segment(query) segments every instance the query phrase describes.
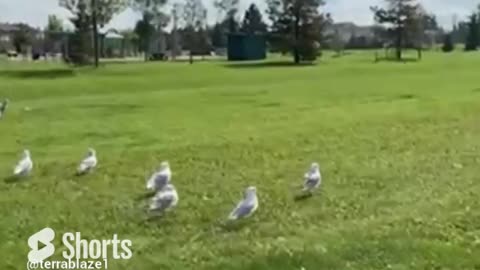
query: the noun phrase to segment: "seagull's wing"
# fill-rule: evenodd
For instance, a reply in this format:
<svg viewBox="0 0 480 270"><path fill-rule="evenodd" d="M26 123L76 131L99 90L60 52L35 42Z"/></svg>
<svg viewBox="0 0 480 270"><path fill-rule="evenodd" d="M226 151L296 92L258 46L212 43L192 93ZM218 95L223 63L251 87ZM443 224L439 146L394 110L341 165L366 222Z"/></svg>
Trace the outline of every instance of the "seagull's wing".
<svg viewBox="0 0 480 270"><path fill-rule="evenodd" d="M178 198L175 192L164 192L159 195L154 197L150 205L150 210L162 212L170 208L175 206L177 204Z"/></svg>
<svg viewBox="0 0 480 270"><path fill-rule="evenodd" d="M93 156L89 157L88 157L81 162L78 168L78 170L80 173L84 173L92 169L97 166L97 161L95 157Z"/></svg>
<svg viewBox="0 0 480 270"><path fill-rule="evenodd" d="M306 180L304 184L304 190L310 190L316 188L319 183L319 179L317 178L310 178Z"/></svg>
<svg viewBox="0 0 480 270"><path fill-rule="evenodd" d="M155 173L147 180L146 187L149 190L153 190L154 186L154 182L156 175L156 173Z"/></svg>
<svg viewBox="0 0 480 270"><path fill-rule="evenodd" d="M170 179L168 174L159 173L161 174L157 174L154 179L154 185L155 189L160 190L164 188L169 182Z"/></svg>
<svg viewBox="0 0 480 270"><path fill-rule="evenodd" d="M28 173L31 169L32 167L32 163L30 159L28 158L23 158L23 159L19 161L14 170L14 174L17 175Z"/></svg>
<svg viewBox="0 0 480 270"><path fill-rule="evenodd" d="M147 182L146 188L149 190L154 190L158 191L162 189L168 184L168 176L164 174L160 173L154 173L149 179Z"/></svg>
<svg viewBox="0 0 480 270"><path fill-rule="evenodd" d="M254 212L256 208L256 204L252 202L247 202L246 200L242 200L232 212L230 213L229 218L231 220L235 220L241 218L246 217L253 213L253 210Z"/></svg>
<svg viewBox="0 0 480 270"><path fill-rule="evenodd" d="M305 175L304 190L311 190L316 188L320 185L321 181L321 175L318 173L308 173Z"/></svg>

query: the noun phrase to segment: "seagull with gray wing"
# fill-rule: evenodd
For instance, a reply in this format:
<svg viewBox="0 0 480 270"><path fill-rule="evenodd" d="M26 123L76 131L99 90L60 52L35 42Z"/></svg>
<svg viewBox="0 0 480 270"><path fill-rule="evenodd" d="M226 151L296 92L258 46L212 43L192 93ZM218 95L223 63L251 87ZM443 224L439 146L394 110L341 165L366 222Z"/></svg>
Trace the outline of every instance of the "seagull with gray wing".
<svg viewBox="0 0 480 270"><path fill-rule="evenodd" d="M178 203L179 198L176 190L173 184L168 184L160 190L156 194L151 200L150 206L149 207L149 211L153 213L159 214L163 214L164 212L172 210Z"/></svg>
<svg viewBox="0 0 480 270"><path fill-rule="evenodd" d="M172 174L169 163L165 161L161 163L160 167L148 180L146 186L147 190L154 191L156 192L162 190L166 185L170 184L171 180Z"/></svg>
<svg viewBox="0 0 480 270"><path fill-rule="evenodd" d="M77 169L77 174L80 175L86 174L92 171L97 165L98 161L97 162L96 152L93 148L89 148L88 151L87 156L81 162Z"/></svg>
<svg viewBox="0 0 480 270"><path fill-rule="evenodd" d="M31 158L31 155L29 150L24 150L23 153L22 158L17 164L14 169L14 176L20 177L29 175L33 168L33 162Z"/></svg>
<svg viewBox="0 0 480 270"><path fill-rule="evenodd" d="M251 186L247 188L245 192L244 197L238 204L235 209L231 212L228 218L228 220L237 220L242 218L246 218L252 215L257 209L259 204L258 203L257 192L256 187Z"/></svg>
<svg viewBox="0 0 480 270"><path fill-rule="evenodd" d="M313 164L312 162L310 169L304 176L304 180L303 191L306 192L311 192L316 189L321 185L322 177L320 171L320 167L318 163L314 162Z"/></svg>

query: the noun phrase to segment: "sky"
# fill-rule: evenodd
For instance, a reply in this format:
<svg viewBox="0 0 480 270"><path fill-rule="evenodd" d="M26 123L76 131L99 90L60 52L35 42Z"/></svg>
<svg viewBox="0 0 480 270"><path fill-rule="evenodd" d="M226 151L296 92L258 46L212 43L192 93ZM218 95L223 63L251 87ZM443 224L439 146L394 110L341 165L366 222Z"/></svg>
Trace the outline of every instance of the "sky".
<svg viewBox="0 0 480 270"><path fill-rule="evenodd" d="M47 23L48 14L55 14L66 20L70 15L67 11L58 6L58 0L0 0L0 22L23 22L38 27L44 27ZM326 0L326 4L322 9L327 12L330 12L336 22L344 22L349 21L361 25L367 25L372 23L372 14L369 7L375 5L381 5L383 0ZM456 17L460 20L464 19L470 12L474 10L480 1L476 0L419 0L429 12L435 13L440 24L446 28L451 28L453 18ZM107 27L111 28L124 29L132 28L139 17L140 16L131 10L128 10L116 16ZM214 22L217 16L216 12L213 8L213 0L203 0L209 11L209 21ZM256 3L263 10L265 6L265 0L241 0L241 9L244 10L251 3ZM171 8L171 5L166 7L167 10Z"/></svg>

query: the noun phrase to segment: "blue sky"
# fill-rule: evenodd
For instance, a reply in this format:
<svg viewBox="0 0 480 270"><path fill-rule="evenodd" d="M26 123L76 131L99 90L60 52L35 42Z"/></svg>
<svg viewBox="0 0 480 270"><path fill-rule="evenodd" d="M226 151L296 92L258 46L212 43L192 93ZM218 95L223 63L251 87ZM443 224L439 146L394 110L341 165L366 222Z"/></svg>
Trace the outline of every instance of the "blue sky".
<svg viewBox="0 0 480 270"><path fill-rule="evenodd" d="M46 25L48 14L56 14L63 18L68 18L69 14L63 9L58 6L58 0L0 0L0 22L25 22L38 27L42 27ZM332 13L335 21L352 21L358 24L369 24L373 21L369 6L381 4L383 0L327 0L327 5L322 9ZM436 13L441 24L448 28L451 24L454 15L461 19L467 16L477 5L480 1L474 0L420 0L427 10ZM109 27L122 28L132 28L138 16L135 12L128 10L114 18ZM209 7L209 21L213 22L216 18L216 14L213 8L213 0L203 0L206 6ZM263 9L265 0L240 0L243 9L253 2L257 3Z"/></svg>

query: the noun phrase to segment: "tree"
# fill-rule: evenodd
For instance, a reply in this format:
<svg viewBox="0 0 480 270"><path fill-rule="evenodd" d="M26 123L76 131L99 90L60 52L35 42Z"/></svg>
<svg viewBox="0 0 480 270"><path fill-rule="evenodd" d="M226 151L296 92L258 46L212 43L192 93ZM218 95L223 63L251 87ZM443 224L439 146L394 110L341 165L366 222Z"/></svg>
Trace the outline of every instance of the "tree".
<svg viewBox="0 0 480 270"><path fill-rule="evenodd" d="M98 31L98 27L103 27L109 23L114 16L124 10L127 6L128 0L59 0L59 5L70 11L73 15L78 17L79 12L83 12L87 16L89 17L89 20L92 25L91 29L93 33L94 42L95 61L95 65L98 66L99 56ZM82 6L83 11L79 10Z"/></svg>
<svg viewBox="0 0 480 270"><path fill-rule="evenodd" d="M27 46L31 45L33 41L33 36L31 30L31 29L28 25L24 24L18 24L18 28L13 34L13 44L17 53L23 53L24 51L24 47Z"/></svg>
<svg viewBox="0 0 480 270"><path fill-rule="evenodd" d="M293 51L294 61L297 64L303 61L314 61L317 57L320 42L322 38L322 33L326 24L330 17L319 13L319 7L325 3L321 0L267 0L268 7L267 12L272 23L271 29L272 35L271 43L282 53Z"/></svg>
<svg viewBox="0 0 480 270"><path fill-rule="evenodd" d="M330 48L335 52L337 56L341 56L342 55L345 48L345 42L342 38L338 29L334 29L334 31L330 39Z"/></svg>
<svg viewBox="0 0 480 270"><path fill-rule="evenodd" d="M180 20L181 6L177 3L173 6L171 14L172 13L173 24L171 34L172 34L171 43L171 51L172 59L175 60L177 55L180 53L180 47L178 33L178 25Z"/></svg>
<svg viewBox="0 0 480 270"><path fill-rule="evenodd" d="M142 14L142 18L139 22L138 20L135 30L140 39L145 57L146 62L149 58L150 50L150 42L157 29L165 27L168 23L169 19L167 15L162 11L162 7L167 3L167 0L132 0L132 8L138 11Z"/></svg>
<svg viewBox="0 0 480 270"><path fill-rule="evenodd" d="M187 40L190 58L190 63L193 64L193 54L195 49L198 42L199 36L197 32L206 27L207 11L201 0L186 0L183 10L183 17L185 24L185 29L187 33Z"/></svg>
<svg viewBox="0 0 480 270"><path fill-rule="evenodd" d="M253 2L247 10L246 10L241 28L241 32L251 34L261 33L265 33L267 29L267 27L263 20L262 15L260 11L257 6L256 6Z"/></svg>
<svg viewBox="0 0 480 270"><path fill-rule="evenodd" d="M47 31L52 32L62 32L63 30L63 22L60 18L55 15L49 15L48 18L48 23L46 29Z"/></svg>
<svg viewBox="0 0 480 270"><path fill-rule="evenodd" d="M195 47L196 47L195 51L203 56L206 55L210 54L211 49L212 45L211 46L211 41L208 34L209 30L207 25L205 24L203 25L197 25L197 29L195 41Z"/></svg>
<svg viewBox="0 0 480 270"><path fill-rule="evenodd" d="M137 21L134 31L137 35L139 37L140 47L141 51L144 53L145 57L145 61L147 61L149 57L150 46L150 42L151 38L155 31L155 28L152 22L153 21L153 17L148 13L144 13L141 20Z"/></svg>
<svg viewBox="0 0 480 270"><path fill-rule="evenodd" d="M239 23L234 16L230 16L226 18L223 23L224 27L226 30L225 32L230 33L236 33L238 32L240 28L240 24Z"/></svg>
<svg viewBox="0 0 480 270"><path fill-rule="evenodd" d="M444 38L444 42L442 47L442 51L445 52L452 52L454 50L454 46L452 40L452 34L450 33L448 34L446 34Z"/></svg>
<svg viewBox="0 0 480 270"><path fill-rule="evenodd" d="M221 23L217 23L217 27L221 27L219 29L215 29L217 35L221 33L222 38L216 37L217 42L213 43L219 43L224 45L218 47L226 47L228 42L227 41L227 33L237 33L240 27L238 22L236 16L238 12L239 0L216 0L214 3L215 8L218 10L219 22Z"/></svg>
<svg viewBox="0 0 480 270"><path fill-rule="evenodd" d="M92 42L91 37L91 16L88 14L86 1L78 1L75 10L74 17L70 19L71 23L75 26L75 30L70 41L69 40L70 47L68 53L67 61L70 61L75 64L80 65L85 65L91 63L91 46Z"/></svg>
<svg viewBox="0 0 480 270"><path fill-rule="evenodd" d="M466 22L462 21L462 22L455 23L453 26L452 35L452 39L454 44L459 43L465 43L466 40L469 32L468 22Z"/></svg>
<svg viewBox="0 0 480 270"><path fill-rule="evenodd" d="M402 49L408 41L409 35L413 37L418 31L419 22L424 14L421 5L416 2L416 0L384 0L388 3L386 8L373 7L371 8L374 14L374 18L377 23L382 24L389 25L389 32L396 50L396 59L400 61L402 58Z"/></svg>
<svg viewBox="0 0 480 270"><path fill-rule="evenodd" d="M139 52L140 46L140 41L139 37L135 31L131 29L126 29L128 30L123 30L120 32L121 34L124 38L125 43L125 47L130 48L131 48L129 52L135 54L135 55Z"/></svg>
<svg viewBox="0 0 480 270"><path fill-rule="evenodd" d="M224 32L224 27L222 23L218 23L218 22L214 24L212 29L211 30L211 35L212 45L217 48L225 48L227 44L227 41Z"/></svg>
<svg viewBox="0 0 480 270"><path fill-rule="evenodd" d="M123 11L127 6L129 0L96 0L96 14L98 26L103 27L108 24L115 15ZM60 6L68 10L73 14L78 14L79 10L79 5L86 5L85 12L87 15L92 16L93 10L92 0L59 0Z"/></svg>
<svg viewBox="0 0 480 270"><path fill-rule="evenodd" d="M229 18L235 18L236 15L238 11L239 0L215 0L214 5L217 9L219 12L220 17L224 17L223 18L222 22Z"/></svg>
<svg viewBox="0 0 480 270"><path fill-rule="evenodd" d="M480 21L478 15L474 13L470 16L470 20L468 23L468 32L466 37L465 46L465 51L473 51L478 49L480 39L479 36L480 35L479 28L479 23Z"/></svg>

